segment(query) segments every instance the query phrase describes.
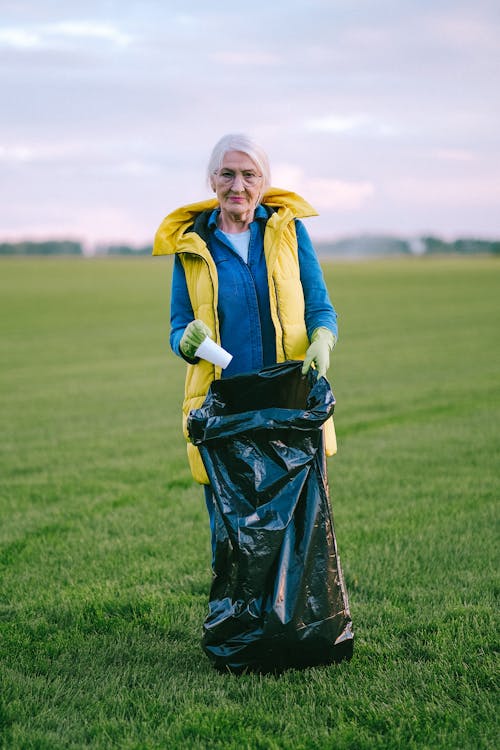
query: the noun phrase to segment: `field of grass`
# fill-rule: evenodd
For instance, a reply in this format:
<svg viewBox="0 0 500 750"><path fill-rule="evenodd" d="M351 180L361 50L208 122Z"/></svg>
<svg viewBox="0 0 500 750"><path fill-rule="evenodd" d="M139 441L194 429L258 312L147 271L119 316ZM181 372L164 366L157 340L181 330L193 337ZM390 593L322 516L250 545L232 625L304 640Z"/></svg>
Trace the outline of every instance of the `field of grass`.
<svg viewBox="0 0 500 750"><path fill-rule="evenodd" d="M180 427L184 365L168 350L169 260L145 259L5 259L0 262L1 461L0 465L0 747L10 750L223 748L254 749L495 748L499 746L496 667L498 555L496 541L499 438L499 261L494 259L411 259L325 265L325 275L339 314L341 335L329 374L337 400L336 421L340 453L328 463L337 539L346 579L356 637L353 661L335 666L288 672L280 677L220 675L213 670L199 646L210 581L209 532L201 490L190 479Z"/></svg>

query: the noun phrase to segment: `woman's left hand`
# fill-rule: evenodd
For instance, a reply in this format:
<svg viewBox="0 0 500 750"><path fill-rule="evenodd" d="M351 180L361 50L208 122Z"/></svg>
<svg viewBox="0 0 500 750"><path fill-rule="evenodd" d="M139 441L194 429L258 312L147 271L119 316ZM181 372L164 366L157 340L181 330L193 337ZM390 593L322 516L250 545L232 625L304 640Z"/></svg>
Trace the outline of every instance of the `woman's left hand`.
<svg viewBox="0 0 500 750"><path fill-rule="evenodd" d="M313 361L318 372L319 377L326 375L330 364L330 355L336 343L336 337L326 326L315 329L311 337L311 343L306 353L302 370L304 376L309 370Z"/></svg>

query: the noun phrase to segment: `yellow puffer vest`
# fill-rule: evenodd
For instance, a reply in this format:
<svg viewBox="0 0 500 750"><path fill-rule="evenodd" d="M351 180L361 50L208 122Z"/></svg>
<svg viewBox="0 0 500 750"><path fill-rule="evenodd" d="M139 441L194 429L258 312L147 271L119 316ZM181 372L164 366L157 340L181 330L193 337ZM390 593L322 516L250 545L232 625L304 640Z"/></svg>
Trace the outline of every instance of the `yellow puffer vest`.
<svg viewBox="0 0 500 750"><path fill-rule="evenodd" d="M299 195L271 187L264 196L262 202L276 210L267 221L264 236L264 249L267 267L271 314L276 332L276 361L281 362L290 359L303 359L309 343L304 320L305 306L301 281L294 219L316 215L316 211ZM217 315L218 281L216 266L203 239L191 229L196 218L202 211L216 208L218 204L215 198L180 208L165 218L156 233L152 255L177 254L182 262L195 318L204 321L214 333L216 341L220 344L219 324ZM187 364L183 410L183 431L187 440L187 418L191 410L201 407L212 381L221 377L221 368L201 359L196 365ZM189 462L194 479L203 484L209 483L198 449L188 441L187 449ZM333 419L325 423L325 443L327 456L337 452Z"/></svg>

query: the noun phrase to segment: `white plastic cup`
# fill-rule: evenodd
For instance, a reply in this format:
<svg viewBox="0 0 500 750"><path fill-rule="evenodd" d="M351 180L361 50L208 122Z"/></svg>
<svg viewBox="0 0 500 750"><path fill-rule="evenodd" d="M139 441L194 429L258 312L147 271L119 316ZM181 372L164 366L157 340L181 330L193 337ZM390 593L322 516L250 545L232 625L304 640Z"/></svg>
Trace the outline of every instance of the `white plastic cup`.
<svg viewBox="0 0 500 750"><path fill-rule="evenodd" d="M225 369L231 361L234 355L232 355L207 336L199 346L195 353L195 355L210 362L215 365Z"/></svg>

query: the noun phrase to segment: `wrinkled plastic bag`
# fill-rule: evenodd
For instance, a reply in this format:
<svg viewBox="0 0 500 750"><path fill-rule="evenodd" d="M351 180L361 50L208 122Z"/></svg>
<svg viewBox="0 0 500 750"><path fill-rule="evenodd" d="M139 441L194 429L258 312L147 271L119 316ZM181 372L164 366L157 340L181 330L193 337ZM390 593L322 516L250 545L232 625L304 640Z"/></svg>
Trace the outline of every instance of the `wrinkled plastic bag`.
<svg viewBox="0 0 500 750"><path fill-rule="evenodd" d="M261 372L213 381L202 408L190 412L188 423L189 436L199 448L214 493L216 520L216 541L208 615L203 626L202 647L216 668L238 673L246 670L271 672L335 662L351 657L353 648L352 623L337 549L329 497L322 426L333 412L335 400L328 382L311 369L305 377L301 375L302 362L293 361L265 368Z"/></svg>

